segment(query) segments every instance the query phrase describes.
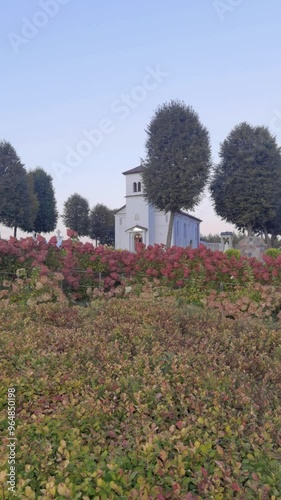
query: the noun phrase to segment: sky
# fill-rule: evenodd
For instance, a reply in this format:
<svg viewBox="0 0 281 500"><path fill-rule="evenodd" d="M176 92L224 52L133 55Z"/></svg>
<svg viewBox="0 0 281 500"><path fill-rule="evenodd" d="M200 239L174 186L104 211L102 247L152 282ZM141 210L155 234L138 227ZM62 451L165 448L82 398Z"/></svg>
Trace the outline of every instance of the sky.
<svg viewBox="0 0 281 500"><path fill-rule="evenodd" d="M127 0L100 2L93 0L11 0L2 3L0 20L1 102L0 140L10 141L28 170L39 166L52 175L59 212L63 213L63 204L71 194L77 193L87 198L91 207L101 202L112 208L119 208L124 204L125 180L122 172L139 165L140 159L145 157L146 128L158 106L172 99L178 99L193 107L210 133L213 163L218 162L220 145L234 126L243 121L268 127L281 144L281 93L280 36L281 0L160 0L133 2ZM202 219L201 233L205 235L234 229L231 225L220 219L214 212L209 194L205 192L201 203L190 213ZM3 238L13 231L1 226L0 231ZM65 232L60 218L57 227Z"/></svg>

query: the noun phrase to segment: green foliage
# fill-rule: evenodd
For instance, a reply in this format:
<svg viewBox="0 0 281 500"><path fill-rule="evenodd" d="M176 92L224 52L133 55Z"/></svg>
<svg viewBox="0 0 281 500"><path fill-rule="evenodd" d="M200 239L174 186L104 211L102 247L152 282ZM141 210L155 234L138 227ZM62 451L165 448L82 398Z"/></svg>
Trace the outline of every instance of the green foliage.
<svg viewBox="0 0 281 500"><path fill-rule="evenodd" d="M89 222L89 236L93 239L100 242L100 244L114 245L115 241L115 222L114 211L110 209L106 206L102 204L98 204L90 211Z"/></svg>
<svg viewBox="0 0 281 500"><path fill-rule="evenodd" d="M29 172L28 176L33 180L34 187L34 191L37 197L39 203L39 207L37 215L33 225L33 230L37 233L47 233L52 231L55 229L58 217L58 213L56 207L56 203L53 185L52 177L46 173L43 169L38 167L33 171Z"/></svg>
<svg viewBox="0 0 281 500"><path fill-rule="evenodd" d="M25 231L32 231L34 222L38 211L38 203L37 198L34 192L34 188L32 180L27 175L27 173L16 152L10 143L3 141L0 144L0 222L9 227L14 227L14 232L15 236L18 227Z"/></svg>
<svg viewBox="0 0 281 500"><path fill-rule="evenodd" d="M265 251L265 254L273 258L277 258L280 254L281 256L281 250L276 248L270 248Z"/></svg>
<svg viewBox="0 0 281 500"><path fill-rule="evenodd" d="M253 231L262 231L266 225L276 214L276 196L280 197L279 182L281 171L281 159L280 150L275 139L266 127L253 127L246 123L241 123L232 130L221 146L220 153L221 160L215 170L214 177L211 184L211 193L217 214L225 220L234 224L240 229L247 229L250 235Z"/></svg>
<svg viewBox="0 0 281 500"><path fill-rule="evenodd" d="M280 330L274 330L250 321L237 323L202 310L198 313L188 305L177 306L174 297L143 296L101 302L99 309L71 307L61 304L36 304L26 309L11 305L0 309L1 368L0 377L0 430L3 438L0 443L0 490L5 500L9 498L7 488L7 446L8 442L7 405L7 389L14 386L16 409L17 465L16 498L31 499L58 498L112 500L117 498L146 499L188 499L277 498L281 490L279 457L280 451L280 363L281 341Z"/></svg>
<svg viewBox="0 0 281 500"><path fill-rule="evenodd" d="M212 243L220 243L221 241L221 236L218 234L213 234L209 233L208 236L204 236L200 235L200 238L207 242Z"/></svg>
<svg viewBox="0 0 281 500"><path fill-rule="evenodd" d="M63 220L66 227L77 232L79 236L87 236L89 233L89 204L87 200L78 194L72 194L64 204Z"/></svg>
<svg viewBox="0 0 281 500"><path fill-rule="evenodd" d="M182 208L190 210L199 203L201 194L207 182L211 163L211 157L208 131L201 123L197 114L192 108L179 101L171 101L158 108L147 129L148 137L146 143L147 154L142 175L144 184L145 195L149 203L161 210L172 213L166 246L170 246L171 232L173 221L173 215Z"/></svg>
<svg viewBox="0 0 281 500"><path fill-rule="evenodd" d="M239 259L241 255L241 252L237 249L232 248L227 250L224 253L230 258L234 256L237 259Z"/></svg>

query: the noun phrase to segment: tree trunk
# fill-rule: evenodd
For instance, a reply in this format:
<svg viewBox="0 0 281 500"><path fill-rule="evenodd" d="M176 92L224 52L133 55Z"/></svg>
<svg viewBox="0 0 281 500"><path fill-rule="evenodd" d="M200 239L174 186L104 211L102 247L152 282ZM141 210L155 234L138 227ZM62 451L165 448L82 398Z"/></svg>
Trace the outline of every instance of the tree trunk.
<svg viewBox="0 0 281 500"><path fill-rule="evenodd" d="M271 239L271 240L270 244L272 248L278 248L278 240L277 235L272 234Z"/></svg>
<svg viewBox="0 0 281 500"><path fill-rule="evenodd" d="M251 237L253 233L252 232L252 224L248 224L247 226L248 236Z"/></svg>
<svg viewBox="0 0 281 500"><path fill-rule="evenodd" d="M171 212L170 217L168 229L166 245L169 249L171 246L173 232L173 228L175 215L175 212Z"/></svg>
<svg viewBox="0 0 281 500"><path fill-rule="evenodd" d="M17 231L17 227L15 224L14 229L14 236L16 239Z"/></svg>
<svg viewBox="0 0 281 500"><path fill-rule="evenodd" d="M270 240L266 226L264 229L265 239L266 244L270 247Z"/></svg>

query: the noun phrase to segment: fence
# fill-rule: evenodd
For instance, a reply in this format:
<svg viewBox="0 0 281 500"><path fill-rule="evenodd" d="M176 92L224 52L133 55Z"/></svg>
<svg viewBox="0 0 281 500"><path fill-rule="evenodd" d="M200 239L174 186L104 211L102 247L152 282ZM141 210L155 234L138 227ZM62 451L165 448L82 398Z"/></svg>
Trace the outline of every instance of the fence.
<svg viewBox="0 0 281 500"><path fill-rule="evenodd" d="M204 241L200 241L200 243L204 245L207 248L212 250L213 251L223 251L223 244L219 242L215 243L208 242Z"/></svg>

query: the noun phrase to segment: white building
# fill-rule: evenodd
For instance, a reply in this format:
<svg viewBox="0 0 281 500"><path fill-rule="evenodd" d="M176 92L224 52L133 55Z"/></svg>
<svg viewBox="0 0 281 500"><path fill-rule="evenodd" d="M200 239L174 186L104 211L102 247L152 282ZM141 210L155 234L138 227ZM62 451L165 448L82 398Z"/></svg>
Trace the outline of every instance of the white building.
<svg viewBox="0 0 281 500"><path fill-rule="evenodd" d="M140 166L122 173L126 178L126 204L117 211L115 215L115 249L125 249L131 251L135 251L137 242L143 242L146 246L157 244L166 244L167 235L170 215L156 209L145 200L143 193L142 179L141 174L144 168ZM175 215L172 239L172 245L183 247L190 246L194 248L198 247L200 243L200 224L201 220L186 213L181 211Z"/></svg>

